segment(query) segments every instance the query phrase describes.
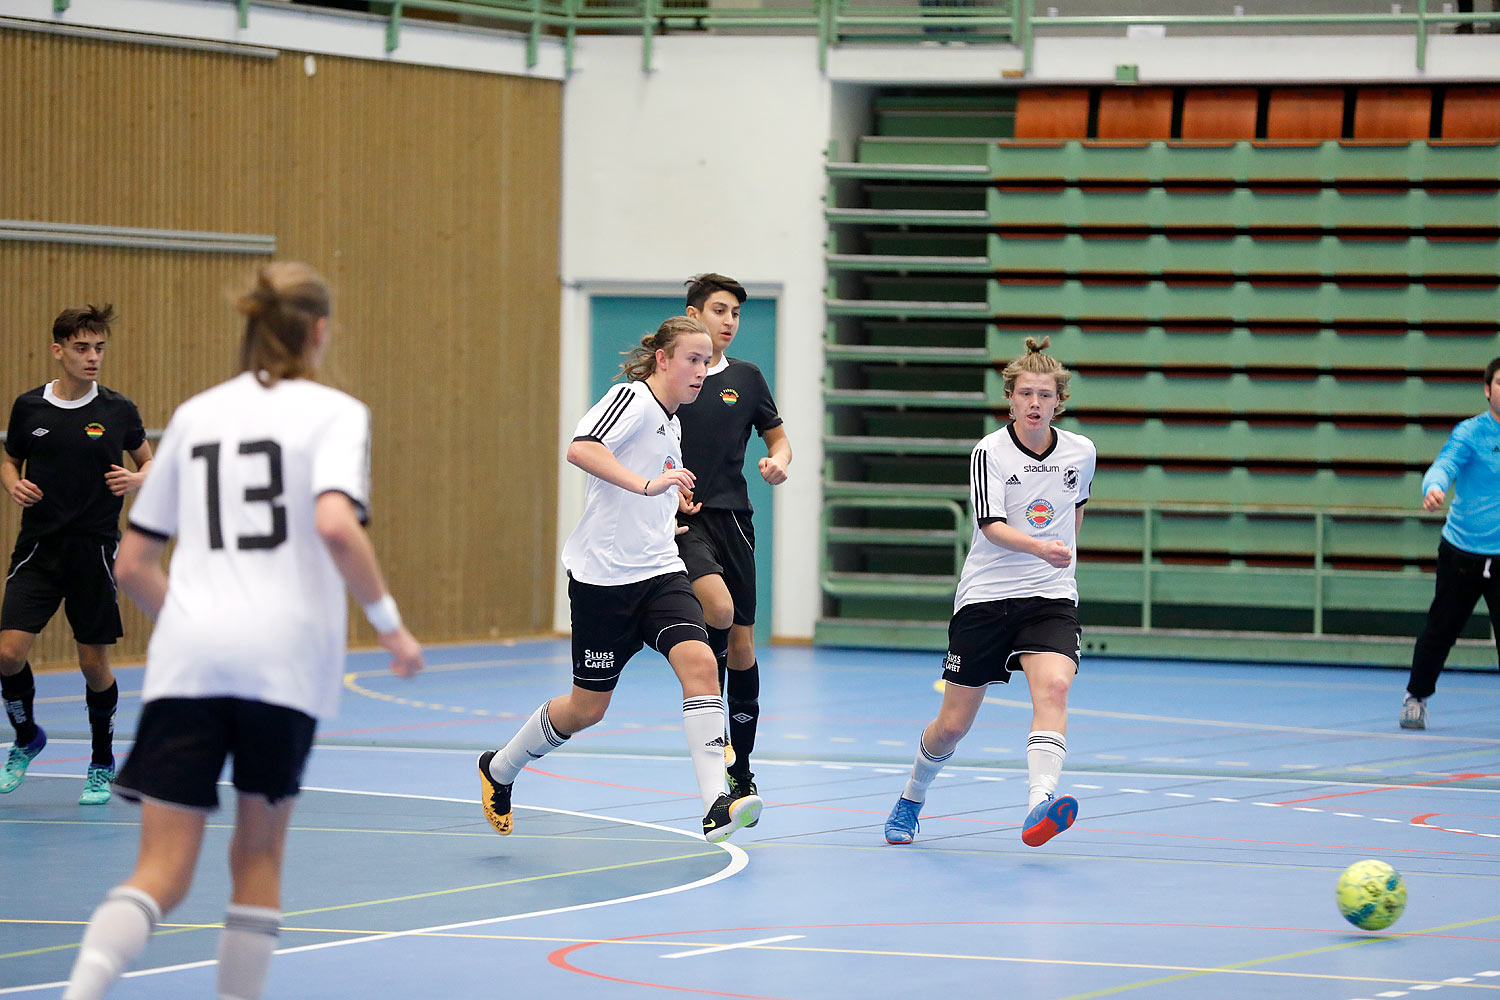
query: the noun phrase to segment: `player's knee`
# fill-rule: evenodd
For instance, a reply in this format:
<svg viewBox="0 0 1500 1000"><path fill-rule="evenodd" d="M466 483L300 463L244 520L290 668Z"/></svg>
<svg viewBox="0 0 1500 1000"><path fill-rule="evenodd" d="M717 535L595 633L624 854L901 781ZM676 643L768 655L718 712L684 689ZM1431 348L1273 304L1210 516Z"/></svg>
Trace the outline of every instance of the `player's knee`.
<svg viewBox="0 0 1500 1000"><path fill-rule="evenodd" d="M1060 707L1065 706L1072 681L1071 676L1061 675L1046 677L1038 686L1037 694L1038 698L1047 704Z"/></svg>
<svg viewBox="0 0 1500 1000"><path fill-rule="evenodd" d="M705 621L710 628L725 630L730 629L734 624L733 619L734 611L733 602L727 598L721 599L710 598L702 601Z"/></svg>
<svg viewBox="0 0 1500 1000"><path fill-rule="evenodd" d="M924 741L930 753L943 754L948 752L967 734L969 727L961 721L940 718L932 723L924 735Z"/></svg>

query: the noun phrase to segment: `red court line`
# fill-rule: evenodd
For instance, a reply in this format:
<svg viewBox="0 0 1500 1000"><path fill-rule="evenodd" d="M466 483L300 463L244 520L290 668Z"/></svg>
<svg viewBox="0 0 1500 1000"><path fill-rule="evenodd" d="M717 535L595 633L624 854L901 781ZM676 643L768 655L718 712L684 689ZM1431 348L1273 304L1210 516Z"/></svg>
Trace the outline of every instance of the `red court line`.
<svg viewBox="0 0 1500 1000"><path fill-rule="evenodd" d="M607 981L675 991L754 1000L777 1000L772 998L620 978L580 968L567 959L573 953L602 944L689 935L708 935L752 933L771 931L866 929L932 927L982 927L1025 926L1145 928L1247 931L1293 932L1346 937L1349 933L1343 929L1209 924L1118 921L1055 921L1003 920L999 921L940 921L758 926L733 928L706 928L616 937L598 941L582 942L559 949L547 955L549 963L560 969ZM1431 939L1500 942L1500 938L1476 938L1414 932L1393 931L1379 936L1391 938Z"/></svg>
<svg viewBox="0 0 1500 1000"><path fill-rule="evenodd" d="M1465 773L1430 781L1393 785L1385 785L1353 791L1334 793L1295 800L1279 802L1278 805L1294 805L1308 802L1410 788L1416 788L1440 785L1460 781L1471 780L1479 778L1496 777L1497 775L1485 773Z"/></svg>
<svg viewBox="0 0 1500 1000"><path fill-rule="evenodd" d="M1479 832L1457 830L1445 827L1436 826L1425 821L1435 816L1445 815L1441 813L1429 813L1421 815L1412 818L1411 824L1417 826L1460 835L1479 836Z"/></svg>
<svg viewBox="0 0 1500 1000"><path fill-rule="evenodd" d="M548 957L548 961L553 965L563 970L612 982L653 988L715 996L737 998L744 1000L778 1000L780 999L756 995L724 992L621 978L594 972L580 968L567 961L567 956L574 951L591 946L599 942L585 942L554 951ZM626 937L609 939L611 941L626 941L635 939ZM640 935L641 938L655 937L660 935ZM695 932L668 932L672 933L697 933Z"/></svg>

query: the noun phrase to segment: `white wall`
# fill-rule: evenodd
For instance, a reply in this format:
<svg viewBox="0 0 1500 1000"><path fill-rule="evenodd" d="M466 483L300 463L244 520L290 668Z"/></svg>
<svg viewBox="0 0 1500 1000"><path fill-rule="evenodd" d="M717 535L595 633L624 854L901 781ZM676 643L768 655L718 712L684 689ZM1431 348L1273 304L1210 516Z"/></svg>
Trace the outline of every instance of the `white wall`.
<svg viewBox="0 0 1500 1000"><path fill-rule="evenodd" d="M565 89L562 268L564 286L559 456L587 405L588 299L590 292L630 290L681 294L683 279L710 269L743 281L754 295L777 297L777 383L773 388L795 453L789 480L775 492L773 633L782 637L810 637L819 604L817 581L823 316L824 168L830 117L830 84L818 71L814 39L680 36L657 39L653 72L642 73L639 37L580 37L576 71ZM559 547L581 511L582 475L565 467L559 490ZM568 603L560 580L556 615L559 629L568 628Z"/></svg>

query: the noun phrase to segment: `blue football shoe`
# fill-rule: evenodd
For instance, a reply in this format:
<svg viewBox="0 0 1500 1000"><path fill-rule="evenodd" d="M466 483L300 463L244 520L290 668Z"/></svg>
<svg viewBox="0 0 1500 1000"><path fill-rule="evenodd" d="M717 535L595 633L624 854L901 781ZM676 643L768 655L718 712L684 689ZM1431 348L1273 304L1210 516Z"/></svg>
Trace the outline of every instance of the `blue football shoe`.
<svg viewBox="0 0 1500 1000"><path fill-rule="evenodd" d="M1046 800L1040 802L1030 810L1023 824L1021 838L1030 847L1040 847L1058 834L1067 829L1075 822L1078 812L1078 801L1072 796L1055 797L1049 794Z"/></svg>

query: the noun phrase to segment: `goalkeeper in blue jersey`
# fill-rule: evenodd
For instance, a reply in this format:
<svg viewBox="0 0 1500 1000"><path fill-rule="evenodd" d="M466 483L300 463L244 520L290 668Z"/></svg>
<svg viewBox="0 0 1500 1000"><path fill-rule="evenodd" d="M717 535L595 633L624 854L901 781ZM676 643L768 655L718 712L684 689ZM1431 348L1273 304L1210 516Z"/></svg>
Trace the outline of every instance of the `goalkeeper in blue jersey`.
<svg viewBox="0 0 1500 1000"><path fill-rule="evenodd" d="M1450 650L1471 615L1479 597L1483 595L1493 622L1500 609L1500 357L1488 363L1484 373L1484 391L1488 404L1487 411L1459 423L1423 477L1423 509L1431 513L1441 508L1450 487L1456 491L1442 532L1437 561L1435 594L1423 629L1416 642L1407 692L1400 717L1401 728L1425 730L1428 716L1426 702L1433 692ZM1496 634L1497 653L1500 653L1500 634Z"/></svg>

